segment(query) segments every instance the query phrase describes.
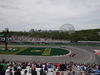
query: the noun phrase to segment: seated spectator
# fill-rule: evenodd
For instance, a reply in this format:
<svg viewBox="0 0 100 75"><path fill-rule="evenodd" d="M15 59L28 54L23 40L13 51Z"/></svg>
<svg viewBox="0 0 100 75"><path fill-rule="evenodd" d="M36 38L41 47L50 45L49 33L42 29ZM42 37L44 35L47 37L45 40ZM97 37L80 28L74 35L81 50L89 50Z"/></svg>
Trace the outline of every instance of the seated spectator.
<svg viewBox="0 0 100 75"><path fill-rule="evenodd" d="M32 68L32 70L36 69L35 65L33 65Z"/></svg>
<svg viewBox="0 0 100 75"><path fill-rule="evenodd" d="M27 75L27 70L25 70L23 75Z"/></svg>
<svg viewBox="0 0 100 75"><path fill-rule="evenodd" d="M43 68L42 62L40 65L40 68Z"/></svg>
<svg viewBox="0 0 100 75"><path fill-rule="evenodd" d="M13 75L12 69L9 70L10 75Z"/></svg>
<svg viewBox="0 0 100 75"><path fill-rule="evenodd" d="M31 64L28 71L29 74L31 74L32 66Z"/></svg>
<svg viewBox="0 0 100 75"><path fill-rule="evenodd" d="M58 72L56 72L56 75L60 75L60 73Z"/></svg>
<svg viewBox="0 0 100 75"><path fill-rule="evenodd" d="M68 68L71 72L72 70L72 65L68 65Z"/></svg>
<svg viewBox="0 0 100 75"><path fill-rule="evenodd" d="M18 71L15 71L14 75L21 75L21 72L20 71L22 70L18 69L16 70Z"/></svg>
<svg viewBox="0 0 100 75"><path fill-rule="evenodd" d="M0 65L0 75L5 75L5 70L4 70L2 65Z"/></svg>
<svg viewBox="0 0 100 75"><path fill-rule="evenodd" d="M68 70L67 68L67 74L65 75L71 75L70 72L69 68Z"/></svg>
<svg viewBox="0 0 100 75"><path fill-rule="evenodd" d="M22 63L22 69L26 69L26 64L24 63Z"/></svg>
<svg viewBox="0 0 100 75"><path fill-rule="evenodd" d="M45 64L44 71L48 71L48 67L46 63Z"/></svg>
<svg viewBox="0 0 100 75"><path fill-rule="evenodd" d="M58 62L56 65L58 69L59 71L60 69L60 64Z"/></svg>
<svg viewBox="0 0 100 75"><path fill-rule="evenodd" d="M14 65L14 71L17 71L17 65Z"/></svg>
<svg viewBox="0 0 100 75"><path fill-rule="evenodd" d="M62 71L66 70L66 66L63 61L61 65L60 63L60 71Z"/></svg>
<svg viewBox="0 0 100 75"><path fill-rule="evenodd" d="M40 75L46 75L46 74L43 69L43 66L40 71Z"/></svg>
<svg viewBox="0 0 100 75"><path fill-rule="evenodd" d="M35 64L37 69L38 68L40 67L38 63Z"/></svg>
<svg viewBox="0 0 100 75"><path fill-rule="evenodd" d="M74 70L73 70L71 75L76 75Z"/></svg>
<svg viewBox="0 0 100 75"><path fill-rule="evenodd" d="M35 69L35 68L31 70L31 74L33 75L37 75L37 71Z"/></svg>
<svg viewBox="0 0 100 75"><path fill-rule="evenodd" d="M5 75L13 75L12 69L10 68L6 70Z"/></svg>
<svg viewBox="0 0 100 75"><path fill-rule="evenodd" d="M100 71L97 69L99 68L95 69L95 73L93 74L97 75L100 75Z"/></svg>
<svg viewBox="0 0 100 75"><path fill-rule="evenodd" d="M37 69L36 66L37 62L33 63L35 64L30 63L30 64L29 63L29 62L26 63L26 62L23 64L24 63L19 61L15 62L17 61L13 62L12 61L7 62L4 60L2 61L0 61L0 65L1 63L0 68L0 75L13 75L13 71L15 70L14 75L21 75L22 72L22 75L30 75L29 74L33 75L37 75L38 74L36 70L37 70L40 72L40 74L38 75L44 75L48 74L51 75L48 73L51 72L50 69L52 69L52 73L53 71L54 75L84 75L82 74L87 75L88 74L89 75L93 74L94 75L99 75L100 73L100 64L94 64L96 63L92 64L88 63L89 64L83 64L71 62L67 63L61 62L63 63L49 63L51 62L45 63L45 66L43 62L39 63L41 62L38 62L39 68ZM31 72L28 72L28 74L27 73L26 69L25 72L21 67L23 67L24 64L26 64L25 66L28 68L25 68L29 71ZM2 62L5 62L7 66L7 68L5 71L3 66L2 63ZM15 69L10 69L13 68L9 65L12 65L12 62L15 68L16 67ZM48 67L49 67L49 72L46 72L48 71ZM31 66L30 67L28 67L28 65L29 65ZM64 70L67 69L67 71ZM34 65L32 66L30 65ZM44 66L44 70L43 68ZM58 69L59 67L59 71Z"/></svg>
<svg viewBox="0 0 100 75"><path fill-rule="evenodd" d="M61 72L61 75L64 75L64 72Z"/></svg>
<svg viewBox="0 0 100 75"><path fill-rule="evenodd" d="M49 63L48 68L51 68L52 66L52 64L50 64Z"/></svg>
<svg viewBox="0 0 100 75"><path fill-rule="evenodd" d="M20 71L22 70L21 65L16 68L21 70Z"/></svg>
<svg viewBox="0 0 100 75"><path fill-rule="evenodd" d="M2 62L5 63L5 59L3 59Z"/></svg>
<svg viewBox="0 0 100 75"><path fill-rule="evenodd" d="M81 69L80 71L80 75L83 75L83 73Z"/></svg>
<svg viewBox="0 0 100 75"><path fill-rule="evenodd" d="M4 70L6 71L7 67L7 65L5 61L6 60L3 60L1 65L2 65Z"/></svg>

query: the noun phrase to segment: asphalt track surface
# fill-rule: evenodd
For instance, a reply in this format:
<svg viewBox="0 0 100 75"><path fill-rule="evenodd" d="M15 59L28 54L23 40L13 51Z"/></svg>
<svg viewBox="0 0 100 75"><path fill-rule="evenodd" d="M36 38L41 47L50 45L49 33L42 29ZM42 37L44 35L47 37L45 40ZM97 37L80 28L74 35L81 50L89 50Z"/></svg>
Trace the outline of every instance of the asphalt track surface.
<svg viewBox="0 0 100 75"><path fill-rule="evenodd" d="M61 63L62 61L67 62L67 63L71 61L75 63L100 63L100 56L95 55L93 50L96 49L100 50L100 46L63 46L66 47L62 49L70 50L72 52L70 53L75 53L75 56L73 57L68 56L70 55L58 57L46 56L28 56L24 55L26 56L22 55L4 55L0 54L0 60L5 59L7 60L5 61L22 61L37 62L37 61L44 62L48 62ZM10 47L49 47L56 48L60 48L60 46L42 46L38 45L40 46L32 45L7 45ZM1 46L2 48L2 45Z"/></svg>

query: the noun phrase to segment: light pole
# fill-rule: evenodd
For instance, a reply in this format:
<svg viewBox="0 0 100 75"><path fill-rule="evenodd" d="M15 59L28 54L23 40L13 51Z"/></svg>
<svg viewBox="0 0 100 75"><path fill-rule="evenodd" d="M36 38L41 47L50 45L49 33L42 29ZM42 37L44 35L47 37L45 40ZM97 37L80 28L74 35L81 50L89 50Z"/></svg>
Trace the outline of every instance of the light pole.
<svg viewBox="0 0 100 75"><path fill-rule="evenodd" d="M5 39L5 50L7 50L7 35L9 32L8 28L5 28L5 30L3 32Z"/></svg>

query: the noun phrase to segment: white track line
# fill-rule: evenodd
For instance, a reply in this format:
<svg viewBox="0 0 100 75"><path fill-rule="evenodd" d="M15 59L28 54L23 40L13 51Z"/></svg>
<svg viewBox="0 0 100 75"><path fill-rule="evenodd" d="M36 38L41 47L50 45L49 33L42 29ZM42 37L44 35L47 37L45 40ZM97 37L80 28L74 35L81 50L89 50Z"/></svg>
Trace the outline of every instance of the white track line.
<svg viewBox="0 0 100 75"><path fill-rule="evenodd" d="M78 49L87 53L90 55L90 58L86 61L84 62L86 63L90 61L93 57L92 56L93 55L89 54L91 53L83 49L77 48ZM76 47L75 46L75 48L76 48Z"/></svg>

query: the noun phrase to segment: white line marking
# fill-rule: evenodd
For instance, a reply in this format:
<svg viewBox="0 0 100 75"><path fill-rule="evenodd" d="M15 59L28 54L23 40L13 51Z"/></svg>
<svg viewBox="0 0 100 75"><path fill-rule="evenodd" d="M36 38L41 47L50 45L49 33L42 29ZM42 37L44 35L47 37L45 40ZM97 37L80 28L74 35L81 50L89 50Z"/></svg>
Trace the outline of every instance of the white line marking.
<svg viewBox="0 0 100 75"><path fill-rule="evenodd" d="M87 53L91 56L90 57L86 62L85 60L85 63L90 61L92 59L92 55L90 54L91 53L83 49L77 48L78 49ZM76 48L76 47L75 46L75 48Z"/></svg>

